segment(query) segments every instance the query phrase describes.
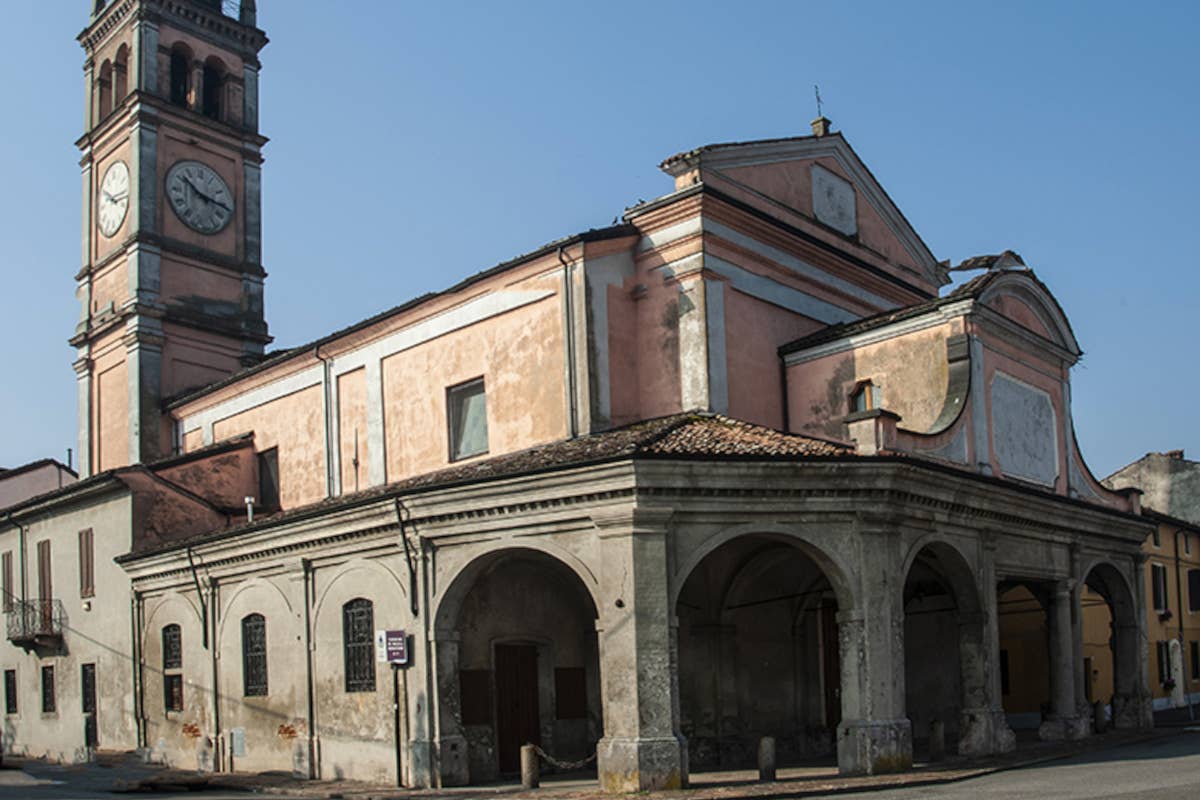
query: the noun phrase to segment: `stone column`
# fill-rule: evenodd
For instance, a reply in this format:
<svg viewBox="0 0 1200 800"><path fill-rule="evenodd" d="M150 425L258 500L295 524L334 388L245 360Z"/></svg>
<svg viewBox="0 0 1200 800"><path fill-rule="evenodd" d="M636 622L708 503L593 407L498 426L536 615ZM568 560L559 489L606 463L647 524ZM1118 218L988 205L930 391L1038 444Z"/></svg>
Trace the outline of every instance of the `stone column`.
<svg viewBox="0 0 1200 800"><path fill-rule="evenodd" d="M1117 603L1114 603L1113 640L1115 671L1118 682L1114 687L1112 718L1115 727L1129 729L1147 729L1153 727L1153 709L1148 680L1148 668L1149 647L1143 644L1148 641L1145 600L1146 596L1146 555L1140 552L1132 556L1132 619L1117 620Z"/></svg>
<svg viewBox="0 0 1200 800"><path fill-rule="evenodd" d="M461 720L459 681L459 658L460 636L456 631L442 631L438 630L428 641L435 673L434 677L436 700L435 717L437 728L431 741L413 741L413 778L425 785L435 785L439 787L460 786L469 783L467 744Z"/></svg>
<svg viewBox="0 0 1200 800"><path fill-rule="evenodd" d="M1073 601L1070 581L1063 580L1055 583L1053 589L1053 601L1048 615L1051 691L1051 716L1039 727L1039 737L1045 740L1080 738L1084 733L1081 729L1075 699L1075 632L1072 623L1071 606Z"/></svg>
<svg viewBox="0 0 1200 800"><path fill-rule="evenodd" d="M975 756L1009 752L1015 749L1015 735L1009 726L1002 704L999 663L1000 659L997 583L994 564L996 541L994 536L986 536L981 548L980 579L980 612L975 616L960 614L960 640L964 694L958 750L960 754Z"/></svg>
<svg viewBox="0 0 1200 800"><path fill-rule="evenodd" d="M841 775L875 774L905 770L912 767L912 731L905 707L904 656L903 571L900 567L899 539L889 531L864 531L859 565L860 581L856 607L838 611L843 720L838 727L838 768Z"/></svg>
<svg viewBox="0 0 1200 800"><path fill-rule="evenodd" d="M675 643L670 604L667 528L670 511L651 511L629 507L593 517L601 543L603 571L601 578L599 619L597 625L600 652L604 734L598 745L597 763L601 788L611 792L650 791L681 788L686 783L686 745L679 731Z"/></svg>

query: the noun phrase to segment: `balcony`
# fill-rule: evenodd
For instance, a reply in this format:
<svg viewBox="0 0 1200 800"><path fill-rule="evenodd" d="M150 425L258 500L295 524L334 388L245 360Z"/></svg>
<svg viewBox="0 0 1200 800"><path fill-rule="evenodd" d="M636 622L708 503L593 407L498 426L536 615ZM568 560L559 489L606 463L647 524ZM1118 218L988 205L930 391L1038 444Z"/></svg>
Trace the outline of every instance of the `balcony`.
<svg viewBox="0 0 1200 800"><path fill-rule="evenodd" d="M45 646L61 644L66 618L65 607L59 599L42 600L15 601L12 608L7 614L7 638L15 644L22 646Z"/></svg>

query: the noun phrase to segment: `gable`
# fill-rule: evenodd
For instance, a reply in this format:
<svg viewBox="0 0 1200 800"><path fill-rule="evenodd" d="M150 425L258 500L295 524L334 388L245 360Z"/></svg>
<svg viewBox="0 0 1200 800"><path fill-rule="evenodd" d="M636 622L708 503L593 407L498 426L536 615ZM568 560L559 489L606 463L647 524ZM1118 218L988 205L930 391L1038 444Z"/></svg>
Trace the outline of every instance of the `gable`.
<svg viewBox="0 0 1200 800"><path fill-rule="evenodd" d="M661 167L675 178L678 189L698 180L717 185L724 182L809 219L823 229L848 238L884 257L902 272L922 277L934 290L948 282L944 269L871 173L840 134L711 146L666 160Z"/></svg>

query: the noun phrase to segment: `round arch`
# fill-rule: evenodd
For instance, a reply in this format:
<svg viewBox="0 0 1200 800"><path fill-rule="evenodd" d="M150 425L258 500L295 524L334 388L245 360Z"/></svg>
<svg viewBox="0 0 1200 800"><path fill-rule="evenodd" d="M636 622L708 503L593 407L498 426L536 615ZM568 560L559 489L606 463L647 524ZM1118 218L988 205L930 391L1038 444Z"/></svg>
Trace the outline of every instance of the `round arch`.
<svg viewBox="0 0 1200 800"><path fill-rule="evenodd" d="M217 635L218 642L222 641L225 634L226 626L230 624L230 620L236 618L236 623L240 624L241 617L245 615L235 613L238 606L246 595L261 589L280 601L289 618L295 613L290 600L278 585L269 580L257 576L239 584L237 588L223 604L220 622L218 626ZM251 609L261 613L261 608Z"/></svg>
<svg viewBox="0 0 1200 800"><path fill-rule="evenodd" d="M385 585L395 588L401 596L407 599L408 594L399 576L387 566L374 560L361 558L354 558L338 568L319 593L313 606L313 619L320 617L327 599L344 579L358 571L364 571L382 579Z"/></svg>
<svg viewBox="0 0 1200 800"><path fill-rule="evenodd" d="M684 585L699 564L707 557L724 545L743 537L752 536L784 542L798 549L818 566L830 582L840 608L847 609L854 608L856 599L848 577L850 573L835 555L829 552L814 538L789 526L759 523L738 525L720 531L707 538L696 547L681 561L672 578L670 592L670 607L675 608Z"/></svg>
<svg viewBox="0 0 1200 800"><path fill-rule="evenodd" d="M1141 629L1138 606L1127 575L1109 560L1098 558L1092 560L1082 573L1084 586L1103 599L1107 612L1081 601L1084 652L1080 654L1092 668L1084 676L1086 689L1080 691L1092 702L1104 703L1109 708L1112 723L1118 728L1140 728L1147 724L1147 714L1142 701L1145 693L1141 654Z"/></svg>

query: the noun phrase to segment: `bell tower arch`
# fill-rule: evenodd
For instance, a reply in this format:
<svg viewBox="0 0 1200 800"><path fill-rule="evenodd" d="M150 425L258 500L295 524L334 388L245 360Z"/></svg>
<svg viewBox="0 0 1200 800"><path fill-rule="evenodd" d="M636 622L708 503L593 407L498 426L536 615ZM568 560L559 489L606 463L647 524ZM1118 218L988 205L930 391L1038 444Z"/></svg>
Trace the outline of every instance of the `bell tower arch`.
<svg viewBox="0 0 1200 800"><path fill-rule="evenodd" d="M264 315L261 246L261 164L266 139L258 131L258 54L268 39L258 27L255 0L99 0L95 0L89 23L78 38L85 52L84 134L79 140L82 174L82 263L76 276L81 315L70 342L77 350L81 476L170 454L172 436L162 407L165 401L258 362L270 340Z"/></svg>

